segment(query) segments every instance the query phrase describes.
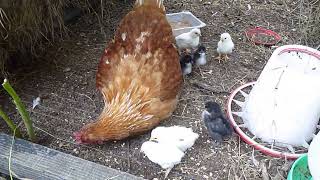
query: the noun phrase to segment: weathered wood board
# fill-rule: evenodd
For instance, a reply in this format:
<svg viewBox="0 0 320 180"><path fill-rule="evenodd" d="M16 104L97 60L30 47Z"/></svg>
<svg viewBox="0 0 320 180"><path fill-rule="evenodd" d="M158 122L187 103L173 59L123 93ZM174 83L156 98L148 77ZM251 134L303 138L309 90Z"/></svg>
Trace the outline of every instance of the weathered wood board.
<svg viewBox="0 0 320 180"><path fill-rule="evenodd" d="M36 144L20 139L16 139L13 147L11 163L12 161L11 169L18 177L36 180L87 180L91 179L98 180L138 180L143 179L133 175L110 168L64 153ZM10 147L11 148L12 137L2 133L0 133L0 173L9 174L8 167Z"/></svg>

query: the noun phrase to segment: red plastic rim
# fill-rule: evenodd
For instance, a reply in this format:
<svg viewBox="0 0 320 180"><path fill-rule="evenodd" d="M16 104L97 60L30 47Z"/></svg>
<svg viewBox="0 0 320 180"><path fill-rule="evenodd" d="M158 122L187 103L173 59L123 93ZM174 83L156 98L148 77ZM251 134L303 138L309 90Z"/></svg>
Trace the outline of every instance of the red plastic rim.
<svg viewBox="0 0 320 180"><path fill-rule="evenodd" d="M239 134L240 138L248 144L254 147L255 149L260 151L265 154L273 157L291 159L297 159L297 158L306 153L300 154L296 154L285 152L278 151L264 146L255 141L251 138L244 132L241 129L238 125L233 117L232 110L232 102L234 98L238 93L241 90L247 87L251 86L255 84L255 82L250 82L239 87L233 91L229 97L227 104L227 114L228 118L230 121L236 132Z"/></svg>
<svg viewBox="0 0 320 180"><path fill-rule="evenodd" d="M251 28L249 29L245 32L248 39L252 42L259 45L264 45L269 46L274 45L280 41L282 39L280 35L275 32L271 30L266 29L261 27L254 27L256 28ZM260 36L262 35L272 37L274 39L268 42L264 42L255 38Z"/></svg>

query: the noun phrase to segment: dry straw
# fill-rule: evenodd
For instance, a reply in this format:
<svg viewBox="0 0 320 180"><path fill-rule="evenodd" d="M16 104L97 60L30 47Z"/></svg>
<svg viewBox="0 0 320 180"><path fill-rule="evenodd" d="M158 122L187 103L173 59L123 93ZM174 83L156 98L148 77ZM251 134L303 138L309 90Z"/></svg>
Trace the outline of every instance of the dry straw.
<svg viewBox="0 0 320 180"><path fill-rule="evenodd" d="M71 1L67 0L17 0L13 1L9 0L0 1L0 68L1 70L0 75L4 73L5 64L10 60L14 58L21 60L25 60L26 55L32 55L28 57L37 57L45 48L50 43L66 35L67 30L64 21L64 8L70 5L82 6L83 7L87 5L87 0L75 0Z"/></svg>
<svg viewBox="0 0 320 180"><path fill-rule="evenodd" d="M302 34L305 41L305 42L302 43L305 44L317 47L320 43L320 0L301 0L300 3L300 11L299 15L300 15L299 19L299 23Z"/></svg>

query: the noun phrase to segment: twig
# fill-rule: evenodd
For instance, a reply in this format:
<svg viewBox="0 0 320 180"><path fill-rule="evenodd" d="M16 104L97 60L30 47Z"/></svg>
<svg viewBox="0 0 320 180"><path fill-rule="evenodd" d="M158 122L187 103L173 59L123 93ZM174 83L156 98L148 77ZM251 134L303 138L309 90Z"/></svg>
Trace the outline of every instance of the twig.
<svg viewBox="0 0 320 180"><path fill-rule="evenodd" d="M86 94L78 93L78 92L76 93L82 96L84 96L90 100L94 106L94 107L96 111L97 107L94 100L87 95Z"/></svg>
<svg viewBox="0 0 320 180"><path fill-rule="evenodd" d="M262 179L265 180L269 180L270 179L268 174L267 169L264 162L263 161L260 165L262 172Z"/></svg>
<svg viewBox="0 0 320 180"><path fill-rule="evenodd" d="M195 120L199 120L199 119L185 116L172 115L173 117L177 117L182 118Z"/></svg>
<svg viewBox="0 0 320 180"><path fill-rule="evenodd" d="M32 122L30 118L30 116L26 110L25 106L24 105L21 101L21 100L12 87L7 79L5 79L2 85L3 87L13 99L13 101L17 108L22 118L27 129L28 134L31 141L35 141L35 134L33 129Z"/></svg>
<svg viewBox="0 0 320 180"><path fill-rule="evenodd" d="M185 115L184 114L184 112L187 106L187 105L186 103L182 111L181 116Z"/></svg>
<svg viewBox="0 0 320 180"><path fill-rule="evenodd" d="M232 90L233 87L240 82L245 79L248 75L247 73L246 75L242 77L242 78L237 80L229 89Z"/></svg>
<svg viewBox="0 0 320 180"><path fill-rule="evenodd" d="M226 91L217 91L213 88L207 84L200 82L191 81L190 83L195 87L197 87L197 88L206 90L215 94L224 94L229 95L230 93Z"/></svg>

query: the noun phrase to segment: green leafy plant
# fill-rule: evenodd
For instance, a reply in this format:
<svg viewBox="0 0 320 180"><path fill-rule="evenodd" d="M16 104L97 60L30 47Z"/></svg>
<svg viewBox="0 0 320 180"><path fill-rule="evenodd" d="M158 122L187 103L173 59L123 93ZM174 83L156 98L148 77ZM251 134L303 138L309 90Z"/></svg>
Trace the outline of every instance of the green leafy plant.
<svg viewBox="0 0 320 180"><path fill-rule="evenodd" d="M34 131L31 119L30 120L30 116L21 100L7 79L5 79L2 85L3 87L12 98L15 105L18 111L21 116L27 130L28 135L31 141L35 141L36 137ZM10 120L8 121L11 125L10 125L7 123L12 130L12 128L16 129L16 127L13 123L13 127L12 124L13 122ZM11 124L10 121L12 122ZM17 129L16 132L17 134Z"/></svg>

